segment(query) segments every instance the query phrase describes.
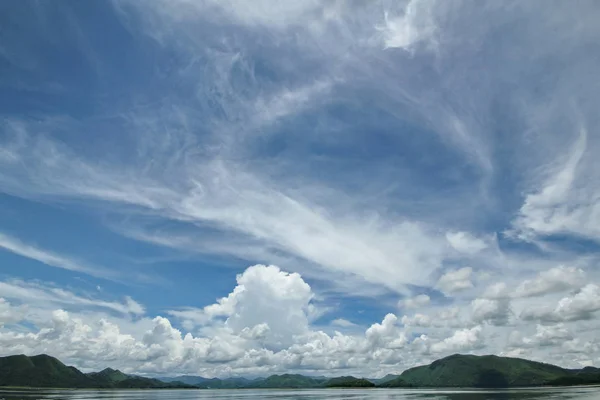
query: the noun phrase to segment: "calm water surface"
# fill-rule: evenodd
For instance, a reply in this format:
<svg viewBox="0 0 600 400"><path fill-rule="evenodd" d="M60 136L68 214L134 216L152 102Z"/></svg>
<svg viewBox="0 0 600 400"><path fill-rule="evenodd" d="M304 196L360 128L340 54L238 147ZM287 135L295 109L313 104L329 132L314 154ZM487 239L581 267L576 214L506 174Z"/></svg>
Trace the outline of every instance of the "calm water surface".
<svg viewBox="0 0 600 400"><path fill-rule="evenodd" d="M261 399L322 400L415 400L423 399L442 400L510 400L574 399L593 400L600 400L600 387L587 387L585 388L561 388L494 390L419 390L397 389L357 389L337 390L333 389L319 390L136 390L114 391L82 390L0 390L0 399L9 400L63 400L93 400L97 399L134 400L206 400L210 399L225 400L257 400Z"/></svg>

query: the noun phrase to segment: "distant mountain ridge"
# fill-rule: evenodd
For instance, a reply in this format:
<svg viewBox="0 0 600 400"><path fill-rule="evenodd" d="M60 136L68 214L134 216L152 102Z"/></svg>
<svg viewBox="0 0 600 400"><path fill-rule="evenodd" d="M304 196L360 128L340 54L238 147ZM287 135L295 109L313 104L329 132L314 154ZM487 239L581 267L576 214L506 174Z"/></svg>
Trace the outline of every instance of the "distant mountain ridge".
<svg viewBox="0 0 600 400"><path fill-rule="evenodd" d="M588 367L580 369L567 369L552 365L523 359L492 356L480 356L455 354L441 359L429 364L408 369L400 375L388 375L379 379L368 379L346 376L332 378L322 377L312 377L296 374L284 374L255 379L239 378L218 379L187 375L173 378L164 378L158 379L126 374L118 370L107 368L99 372L84 373L73 367L67 366L57 359L47 355L39 355L30 357L23 355L0 357L0 386L121 389L125 388L152 389L178 388L195 389L291 388L332 388L336 387L357 388L380 387L384 388L421 387L425 388L446 387L500 388L513 387L555 385L559 386L572 385L600 384L600 368Z"/></svg>
<svg viewBox="0 0 600 400"><path fill-rule="evenodd" d="M156 378L166 383L175 382L182 382L182 383L196 386L200 388L215 389L234 389L247 387L250 383L255 381L264 380L264 378L253 379L253 380L241 377L237 378L226 378L222 379L216 378L207 378L199 376L183 375L182 376L170 377L162 377Z"/></svg>

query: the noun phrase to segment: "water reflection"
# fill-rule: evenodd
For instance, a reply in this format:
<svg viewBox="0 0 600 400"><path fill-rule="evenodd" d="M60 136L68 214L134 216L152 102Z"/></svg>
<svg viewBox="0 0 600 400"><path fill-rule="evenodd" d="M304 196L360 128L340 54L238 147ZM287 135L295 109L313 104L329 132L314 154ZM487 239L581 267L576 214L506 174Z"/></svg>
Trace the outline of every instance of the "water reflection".
<svg viewBox="0 0 600 400"><path fill-rule="evenodd" d="M159 400L257 400L262 399L273 400L278 399L301 400L459 400L565 400L573 399L584 400L600 399L600 387L588 387L584 388L551 388L537 389L491 390L414 390L390 389L310 390L158 390L125 390L121 391L101 390L0 390L0 399L9 400Z"/></svg>

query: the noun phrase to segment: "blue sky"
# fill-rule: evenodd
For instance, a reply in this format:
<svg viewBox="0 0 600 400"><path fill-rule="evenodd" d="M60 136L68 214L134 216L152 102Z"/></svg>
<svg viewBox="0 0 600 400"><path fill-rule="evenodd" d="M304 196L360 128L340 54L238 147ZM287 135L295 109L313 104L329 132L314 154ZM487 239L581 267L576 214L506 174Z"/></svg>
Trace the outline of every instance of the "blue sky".
<svg viewBox="0 0 600 400"><path fill-rule="evenodd" d="M28 0L0 5L0 266L0 347L5 354L48 352L84 369L110 366L146 374L261 375L285 371L319 374L382 375L457 352L514 355L572 366L600 364L600 344L594 336L600 304L598 257L600 238L600 170L597 159L600 49L597 2L445 2L433 0L320 2L181 0L166 1L42 2Z"/></svg>

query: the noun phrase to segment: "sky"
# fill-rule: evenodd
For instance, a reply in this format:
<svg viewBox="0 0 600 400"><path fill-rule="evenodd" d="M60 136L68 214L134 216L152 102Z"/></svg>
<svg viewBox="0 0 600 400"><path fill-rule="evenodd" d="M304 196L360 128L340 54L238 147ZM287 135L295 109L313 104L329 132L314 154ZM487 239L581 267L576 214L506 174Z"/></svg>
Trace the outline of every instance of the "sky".
<svg viewBox="0 0 600 400"><path fill-rule="evenodd" d="M48 1L20 0L0 4L0 355L47 353L86 371L110 367L144 375L265 376L281 372L378 377L456 353L491 354L520 357L574 367L600 364L600 139L598 129L600 121L600 5L597 1L355 0L260 0Z"/></svg>

